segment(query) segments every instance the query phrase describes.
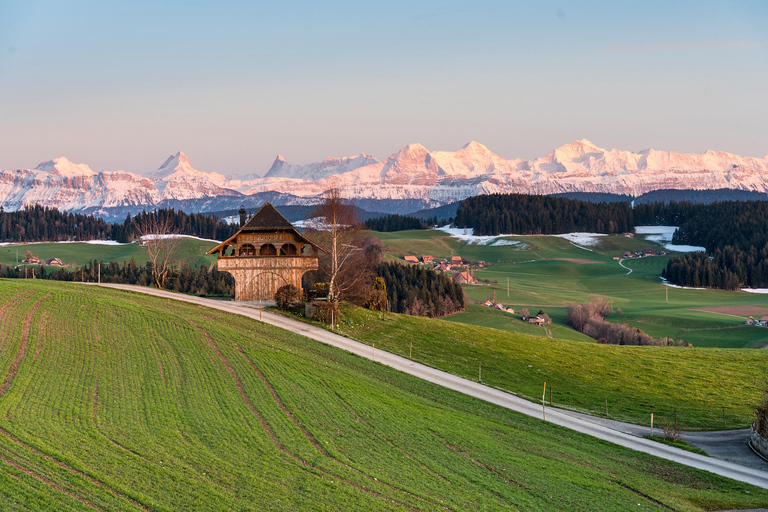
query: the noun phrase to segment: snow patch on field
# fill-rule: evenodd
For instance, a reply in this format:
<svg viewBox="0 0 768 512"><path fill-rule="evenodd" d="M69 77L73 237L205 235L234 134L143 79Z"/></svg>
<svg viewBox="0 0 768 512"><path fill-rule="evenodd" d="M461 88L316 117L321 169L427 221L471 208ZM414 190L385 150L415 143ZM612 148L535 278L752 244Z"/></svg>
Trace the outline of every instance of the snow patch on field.
<svg viewBox="0 0 768 512"><path fill-rule="evenodd" d="M703 246L679 245L670 243L674 233L678 228L675 226L635 226L635 233L639 235L645 235L646 240L658 243L662 245L668 250L678 252L697 252L706 250Z"/></svg>
<svg viewBox="0 0 768 512"><path fill-rule="evenodd" d="M662 277L660 277L661 280L663 285L674 288L682 289L695 290L704 290L707 288L695 287L689 287L676 285L668 283L668 281Z"/></svg>
<svg viewBox="0 0 768 512"><path fill-rule="evenodd" d="M49 244L54 243L59 244L63 244L82 243L96 245L104 245L111 246L130 245L127 243L122 243L112 240L87 240L83 241L77 240L73 240L71 241L53 241L31 242L4 242L0 243L0 246L22 245L43 244Z"/></svg>
<svg viewBox="0 0 768 512"><path fill-rule="evenodd" d="M515 247L519 249L524 249L528 247L528 245L521 241L510 240L504 239L498 239L489 245L494 247L503 246L510 246Z"/></svg>
<svg viewBox="0 0 768 512"><path fill-rule="evenodd" d="M743 288L740 290L748 293L763 294L768 294L768 288L759 288L755 289L751 288Z"/></svg>
<svg viewBox="0 0 768 512"><path fill-rule="evenodd" d="M188 235L180 234L160 234L156 235L146 235L141 237L142 241L158 239L170 239L183 238L192 239L209 242L220 243L222 242L217 240L211 239L207 239Z"/></svg>
<svg viewBox="0 0 768 512"><path fill-rule="evenodd" d="M635 233L638 235L646 235L647 240L660 243L664 243L671 242L673 234L678 228L675 226L635 226Z"/></svg>
<svg viewBox="0 0 768 512"><path fill-rule="evenodd" d="M608 236L600 233L574 232L575 233L559 234L553 236L563 238L582 248L596 246L600 241L599 237Z"/></svg>

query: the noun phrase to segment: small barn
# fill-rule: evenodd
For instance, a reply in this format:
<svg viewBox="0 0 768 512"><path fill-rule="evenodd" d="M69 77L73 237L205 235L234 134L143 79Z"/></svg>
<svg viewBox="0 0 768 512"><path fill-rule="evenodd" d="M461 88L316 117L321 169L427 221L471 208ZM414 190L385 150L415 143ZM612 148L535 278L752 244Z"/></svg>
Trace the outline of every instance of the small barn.
<svg viewBox="0 0 768 512"><path fill-rule="evenodd" d="M212 249L207 254L217 254L218 269L229 273L235 278L235 301L273 300L278 287L291 284L301 289L303 275L310 271L318 270L318 255L322 248L298 230L267 201L251 218L246 221L247 214L243 207L240 211L241 228L232 236Z"/></svg>

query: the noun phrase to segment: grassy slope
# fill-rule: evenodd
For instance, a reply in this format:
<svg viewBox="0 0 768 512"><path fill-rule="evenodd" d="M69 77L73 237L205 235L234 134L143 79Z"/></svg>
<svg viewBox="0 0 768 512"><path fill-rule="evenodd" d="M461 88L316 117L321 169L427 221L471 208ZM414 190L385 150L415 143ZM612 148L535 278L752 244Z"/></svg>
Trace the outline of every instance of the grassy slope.
<svg viewBox="0 0 768 512"><path fill-rule="evenodd" d="M35 243L30 244L0 245L0 264L9 265L15 265L18 251L19 262L24 258L25 250L30 250L38 257L44 259L58 257L67 265L81 266L95 259L107 262L114 261L123 262L135 258L138 264L144 264L147 260L146 252L136 244L112 245L105 245L81 243ZM192 265L209 264L215 262L215 257L206 255L205 252L214 246L214 243L195 239L184 239L180 245L179 257Z"/></svg>
<svg viewBox="0 0 768 512"><path fill-rule="evenodd" d="M0 498L3 510L82 510L94 507L110 510L404 510L662 510L660 503L678 510L749 508L768 503L768 492L646 456L527 418L437 387L360 358L249 319L161 299L64 283L0 281L0 307L10 302L0 325L0 374L11 386L0 386Z"/></svg>
<svg viewBox="0 0 768 512"><path fill-rule="evenodd" d="M495 291L498 300L516 308L527 307L532 311L544 310L562 327L557 336L573 339L585 339L575 332L565 333L565 306L572 301L587 301L592 294L605 295L612 299L614 306L623 308L623 315L616 315L610 320L638 327L657 337L667 336L688 341L700 347L760 347L768 344L768 329L743 326L743 319L689 309L716 305L768 305L768 296L715 290L699 290L669 289L669 303L665 303L665 289L658 278L668 258L656 257L623 261L625 266L634 270L630 275L612 257L625 251L660 247L639 237L631 239L621 236L602 237L600 243L590 251L582 249L559 237L507 237L525 243L528 247L523 250L507 246L500 247L469 245L437 231L406 231L390 233L376 233L382 240L387 251L394 255L414 253L415 248L440 258L456 254L474 260L482 259L493 264L490 268L476 271L477 278L499 282L491 286L466 286L465 291L472 301L484 301ZM459 321L530 334L527 326L509 321L502 315L491 317L481 315L476 308L454 319ZM595 260L598 264L575 264L553 258L581 258ZM507 297L507 279L512 293Z"/></svg>
<svg viewBox="0 0 768 512"><path fill-rule="evenodd" d="M533 336L440 320L370 312L362 309L347 310L347 321L339 324L339 329L348 336L407 357L412 346L415 360L473 380L478 379L478 365L482 365L482 378L484 383L539 401L544 382L553 389L553 404L604 416L607 397L610 418L641 424L648 423L651 413L655 414L657 426L673 420L675 408L682 428L712 430L723 427L722 416L725 405L727 426L747 427L752 421L754 407L761 399L768 367L768 351L666 347L633 347L592 344Z"/></svg>

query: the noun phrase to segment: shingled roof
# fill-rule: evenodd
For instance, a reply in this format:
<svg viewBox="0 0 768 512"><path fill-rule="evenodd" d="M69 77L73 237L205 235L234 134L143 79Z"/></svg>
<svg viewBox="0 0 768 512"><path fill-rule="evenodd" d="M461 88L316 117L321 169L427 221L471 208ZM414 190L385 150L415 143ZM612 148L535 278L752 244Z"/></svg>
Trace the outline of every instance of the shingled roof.
<svg viewBox="0 0 768 512"><path fill-rule="evenodd" d="M266 231L289 231L294 233L300 237L303 241L324 252L328 251L305 235L297 230L283 215L279 213L271 203L265 202L263 206L233 235L213 248L206 252L209 254L213 254L236 239L239 234L243 232Z"/></svg>
<svg viewBox="0 0 768 512"><path fill-rule="evenodd" d="M278 230L293 229L292 224L281 214L277 210L271 203L266 202L261 207L242 228L244 230Z"/></svg>

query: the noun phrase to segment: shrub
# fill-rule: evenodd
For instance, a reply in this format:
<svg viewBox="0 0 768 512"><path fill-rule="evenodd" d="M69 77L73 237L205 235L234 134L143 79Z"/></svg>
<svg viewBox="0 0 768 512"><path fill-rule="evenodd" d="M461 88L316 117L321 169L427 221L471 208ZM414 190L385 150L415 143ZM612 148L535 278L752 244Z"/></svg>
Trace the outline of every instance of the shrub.
<svg viewBox="0 0 768 512"><path fill-rule="evenodd" d="M311 313L312 311L311 318L326 324L331 324L334 318L338 319L338 311L333 303L324 301L312 302Z"/></svg>
<svg viewBox="0 0 768 512"><path fill-rule="evenodd" d="M275 301L278 308L282 310L286 310L301 302L301 292L295 285L290 284L279 287L275 294Z"/></svg>
<svg viewBox="0 0 768 512"><path fill-rule="evenodd" d="M768 439L768 389L766 389L766 394L764 398L762 403L758 405L755 411L756 415L756 418L754 426L757 433L765 439Z"/></svg>

